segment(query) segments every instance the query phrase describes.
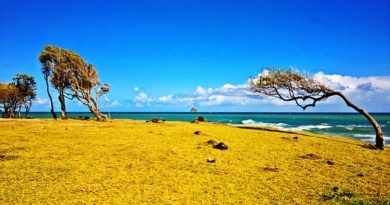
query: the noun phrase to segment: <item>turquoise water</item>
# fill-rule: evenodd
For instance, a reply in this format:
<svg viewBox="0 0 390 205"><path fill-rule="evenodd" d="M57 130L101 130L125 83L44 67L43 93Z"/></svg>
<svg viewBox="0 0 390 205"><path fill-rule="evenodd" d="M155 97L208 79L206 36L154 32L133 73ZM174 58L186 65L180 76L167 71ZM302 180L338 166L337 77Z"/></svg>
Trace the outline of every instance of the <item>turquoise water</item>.
<svg viewBox="0 0 390 205"><path fill-rule="evenodd" d="M204 116L208 121L224 123L231 125L266 126L268 126L286 130L305 131L316 133L337 135L342 136L349 137L368 142L373 143L375 139L375 131L369 123L366 118L359 114L345 113L136 113L120 112L118 113L111 113L111 117L114 119L126 119L147 120L153 118L159 118L171 121L184 121L189 122L198 116ZM377 113L372 116L379 122L385 135L386 144L390 144L390 113ZM51 117L50 113L45 113L38 112L34 113L30 113L29 116L36 118L49 118ZM93 116L88 113L69 113L69 116Z"/></svg>

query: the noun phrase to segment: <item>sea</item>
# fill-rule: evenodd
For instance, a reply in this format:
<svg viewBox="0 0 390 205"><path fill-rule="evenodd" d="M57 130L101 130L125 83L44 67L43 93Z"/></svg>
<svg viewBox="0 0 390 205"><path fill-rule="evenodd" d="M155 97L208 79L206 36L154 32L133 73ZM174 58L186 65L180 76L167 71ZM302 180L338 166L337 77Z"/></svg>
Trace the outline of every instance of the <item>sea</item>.
<svg viewBox="0 0 390 205"><path fill-rule="evenodd" d="M210 122L224 123L233 126L266 126L276 128L283 130L300 131L306 131L314 133L333 135L352 138L370 143L375 143L375 132L373 127L365 117L356 113L263 113L251 113L229 112L223 113L201 112L196 113L182 112L110 112L110 117L114 119L123 119L146 120L153 118L163 119L169 121L179 121L190 122L199 116L203 116ZM385 144L390 145L390 113L372 113L372 115L380 124L385 136ZM37 118L51 118L50 112L31 112L28 117ZM90 113L84 112L70 112L69 117L87 116L94 117Z"/></svg>

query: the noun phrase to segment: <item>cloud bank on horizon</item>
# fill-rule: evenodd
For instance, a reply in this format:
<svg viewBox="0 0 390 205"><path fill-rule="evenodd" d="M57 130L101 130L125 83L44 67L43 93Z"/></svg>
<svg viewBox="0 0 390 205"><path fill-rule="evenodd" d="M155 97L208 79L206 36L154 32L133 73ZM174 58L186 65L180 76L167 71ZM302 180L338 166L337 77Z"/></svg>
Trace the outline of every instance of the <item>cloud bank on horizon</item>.
<svg viewBox="0 0 390 205"><path fill-rule="evenodd" d="M241 107L250 106L272 106L276 109L272 111L287 110L286 107L290 109L295 106L295 102L285 102L276 98L266 96L262 96L252 93L249 89L247 83L241 84L226 84L217 88L205 88L199 85L191 94L170 94L153 98L146 93L141 92L134 97L133 101L137 107L151 107L155 106L162 107L168 105L172 105L184 107L190 107L194 106L206 109L209 107L222 106L234 106L239 112ZM322 72L318 72L312 76L316 80L327 85L335 90L340 91L350 97L352 101L370 111L379 112L390 112L390 76L377 76L359 77L336 75L338 74L328 75ZM332 97L322 102L323 105L332 106L343 106L345 103L336 97ZM310 110L315 112L315 109Z"/></svg>

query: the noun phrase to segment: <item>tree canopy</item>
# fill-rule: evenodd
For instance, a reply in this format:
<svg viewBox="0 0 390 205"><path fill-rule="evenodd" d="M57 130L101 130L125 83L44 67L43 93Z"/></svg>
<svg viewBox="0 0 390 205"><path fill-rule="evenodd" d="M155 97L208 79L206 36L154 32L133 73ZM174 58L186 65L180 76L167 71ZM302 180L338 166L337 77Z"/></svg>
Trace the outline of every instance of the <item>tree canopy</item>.
<svg viewBox="0 0 390 205"><path fill-rule="evenodd" d="M51 84L59 93L59 100L61 104L62 118L67 118L65 106L65 97L70 99L77 98L82 104L86 105L99 121L103 121L107 119L107 117L101 114L98 107L98 97L109 91L109 86L100 87L100 81L96 70L94 66L84 61L78 53L54 46L49 45L45 47L38 59L39 59L42 65L42 72L46 80L50 79ZM48 91L49 98L51 98L49 90ZM95 94L92 93L94 89Z"/></svg>
<svg viewBox="0 0 390 205"><path fill-rule="evenodd" d="M25 115L27 116L32 104L32 102L36 97L36 83L34 77L30 76L27 74L16 74L14 78L12 83L0 83L0 107L4 109L3 117L16 117L16 109L19 108L19 118L20 116L20 112L23 106L25 109Z"/></svg>

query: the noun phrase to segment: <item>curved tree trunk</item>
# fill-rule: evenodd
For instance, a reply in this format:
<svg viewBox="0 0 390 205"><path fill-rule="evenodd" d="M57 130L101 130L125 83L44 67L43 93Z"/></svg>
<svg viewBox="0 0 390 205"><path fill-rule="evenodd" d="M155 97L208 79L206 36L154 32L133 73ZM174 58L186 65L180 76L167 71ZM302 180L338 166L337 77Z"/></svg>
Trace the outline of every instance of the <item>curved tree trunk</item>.
<svg viewBox="0 0 390 205"><path fill-rule="evenodd" d="M51 113L54 119L56 120L57 118L57 116L55 112L54 111L54 107L52 97L49 90L48 78L47 76L43 77L45 78L46 85L48 97L49 97L51 108Z"/></svg>
<svg viewBox="0 0 390 205"><path fill-rule="evenodd" d="M104 115L99 112L98 108L93 106L89 104L88 107L90 110L95 116L98 122L99 121L107 121L108 118Z"/></svg>
<svg viewBox="0 0 390 205"><path fill-rule="evenodd" d="M346 96L339 92L334 92L336 93L334 94L339 96L346 102L347 106L348 106L354 109L361 114L365 116L374 128L376 133L375 148L383 150L384 148L384 135L379 124L368 112L363 109L358 107L351 102Z"/></svg>
<svg viewBox="0 0 390 205"><path fill-rule="evenodd" d="M61 118L63 119L67 119L66 107L65 102L64 91L63 89L59 89L59 96L58 98L60 102L61 106Z"/></svg>

